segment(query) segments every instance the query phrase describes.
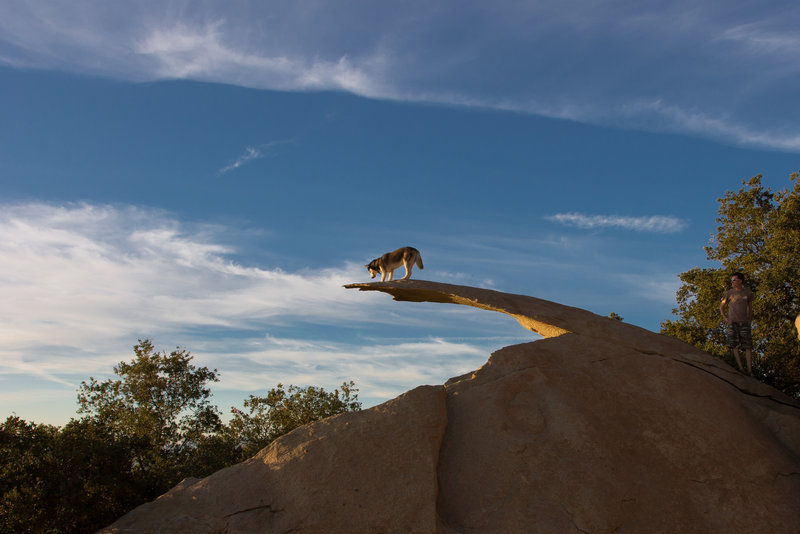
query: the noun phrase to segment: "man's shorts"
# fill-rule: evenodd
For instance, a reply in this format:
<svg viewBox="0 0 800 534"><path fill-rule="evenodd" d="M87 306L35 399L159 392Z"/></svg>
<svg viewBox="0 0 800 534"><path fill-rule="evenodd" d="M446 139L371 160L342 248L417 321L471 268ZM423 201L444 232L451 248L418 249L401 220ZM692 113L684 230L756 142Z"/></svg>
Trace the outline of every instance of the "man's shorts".
<svg viewBox="0 0 800 534"><path fill-rule="evenodd" d="M727 346L731 348L752 349L751 327L750 323L737 323L735 322L728 325L727 330Z"/></svg>

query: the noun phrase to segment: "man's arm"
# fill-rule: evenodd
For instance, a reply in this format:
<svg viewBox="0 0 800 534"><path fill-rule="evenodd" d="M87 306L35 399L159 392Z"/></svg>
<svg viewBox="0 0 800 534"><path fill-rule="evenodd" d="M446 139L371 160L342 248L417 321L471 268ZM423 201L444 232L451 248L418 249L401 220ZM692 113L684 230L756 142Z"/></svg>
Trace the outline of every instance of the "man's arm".
<svg viewBox="0 0 800 534"><path fill-rule="evenodd" d="M726 316L724 308L727 301L725 297L723 297L723 298L720 305L720 312L726 322L729 323L728 317Z"/></svg>

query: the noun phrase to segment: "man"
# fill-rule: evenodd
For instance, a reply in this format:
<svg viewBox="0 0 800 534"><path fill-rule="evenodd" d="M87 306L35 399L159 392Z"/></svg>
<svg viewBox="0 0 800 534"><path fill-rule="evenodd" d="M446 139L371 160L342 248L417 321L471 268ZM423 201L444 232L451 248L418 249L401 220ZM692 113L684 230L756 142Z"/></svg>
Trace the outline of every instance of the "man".
<svg viewBox="0 0 800 534"><path fill-rule="evenodd" d="M743 286L744 280L743 274L736 272L731 277L732 288L724 293L720 306L720 311L727 324L727 346L732 348L735 359L740 371L744 371L741 361L739 349L745 349L747 369L748 375L753 376L752 367L752 349L751 324L753 317L752 304L754 297L753 292ZM727 316L724 309L727 303L728 309Z"/></svg>

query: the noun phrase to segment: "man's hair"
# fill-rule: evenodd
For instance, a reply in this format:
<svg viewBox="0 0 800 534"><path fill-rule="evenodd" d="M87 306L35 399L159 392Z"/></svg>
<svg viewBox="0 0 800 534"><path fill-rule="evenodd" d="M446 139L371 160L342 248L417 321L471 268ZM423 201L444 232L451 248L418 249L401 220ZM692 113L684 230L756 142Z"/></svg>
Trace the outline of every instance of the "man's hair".
<svg viewBox="0 0 800 534"><path fill-rule="evenodd" d="M737 277L739 280L744 281L744 275L740 272L736 272L731 275L733 277Z"/></svg>

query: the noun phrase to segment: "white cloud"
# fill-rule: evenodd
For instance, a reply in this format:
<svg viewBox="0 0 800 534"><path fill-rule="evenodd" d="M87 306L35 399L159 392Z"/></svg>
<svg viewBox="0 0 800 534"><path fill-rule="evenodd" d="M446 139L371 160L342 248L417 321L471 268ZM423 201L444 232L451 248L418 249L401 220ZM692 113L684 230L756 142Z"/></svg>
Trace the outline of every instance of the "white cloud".
<svg viewBox="0 0 800 534"><path fill-rule="evenodd" d="M233 170L237 169L253 160L260 159L266 157L276 146L293 142L295 140L289 139L287 140L283 140L273 141L256 146L249 146L245 148L245 150L235 161L219 170L217 174L225 174Z"/></svg>
<svg viewBox="0 0 800 534"><path fill-rule="evenodd" d="M300 4L212 3L187 9L179 2L138 2L135 9L123 3L99 10L90 2L28 2L11 0L0 4L0 61L8 65L87 72L135 80L190 79L277 90L341 90L368 97L490 107L643 130L678 132L745 145L800 152L800 136L791 98L798 83L797 9L782 8L782 17L771 17L770 1L760 7L732 12L725 3L605 3L601 6L578 0L565 9L563 2L545 1L534 5L498 1L490 7L445 2L434 11L422 4L389 5L355 0L333 4L311 1Z"/></svg>
<svg viewBox="0 0 800 534"><path fill-rule="evenodd" d="M113 342L141 331L155 336L162 332L201 327L253 328L254 324L278 316L301 314L309 321L332 321L341 313L361 317L353 294L340 288L355 275L355 266L299 274L239 265L225 258L232 249L209 240L209 235L188 233L165 214L143 209L85 205L61 206L33 204L2 207L0 230L5 237L0 244L0 299L5 303L0 312L0 345L3 349L2 368L23 360L25 349L43 343L52 346L79 348L95 345L98 339Z"/></svg>
<svg viewBox="0 0 800 534"><path fill-rule="evenodd" d="M135 47L136 52L154 63L155 69L151 76L170 79L197 79L237 84L254 87L286 90L329 89L349 91L367 96L379 93L370 75L344 55L329 60L296 53L278 54L269 51L245 52L225 40L232 40L234 30L221 20L198 26L179 22L173 25L154 28L141 38Z"/></svg>
<svg viewBox="0 0 800 534"><path fill-rule="evenodd" d="M64 399L64 407L43 406L45 410L74 412L74 387L90 376L110 376L114 364L132 357L131 348L137 338L152 338L159 349L170 350L177 344L191 350L200 365L221 369L222 381L213 388L229 392L220 405L224 409L253 392L281 382L335 388L345 379L355 379L370 401L379 402L424 382L438 383L486 360L490 351L506 344L512 331L522 339L533 338L511 319L497 314L504 327L497 329L492 320L456 309L408 303L400 310L386 310L387 297L344 289L342 285L366 277L360 262L292 273L280 269L241 265L228 258L236 249L217 240L223 230L214 227L190 228L163 212L149 209L78 204L63 206L37 203L0 206L0 303L0 381L5 392L53 385ZM25 416L20 404L26 396L0 395L0 408ZM455 325L471 333L464 339L430 338ZM387 339L386 332L405 337ZM287 330L293 337L273 334Z"/></svg>
<svg viewBox="0 0 800 534"><path fill-rule="evenodd" d="M277 56L271 57L241 53L225 45L222 41L223 35L220 29L222 20L200 26L194 26L179 22L171 26L159 27L152 30L141 38L135 47L136 53L146 56L155 61L155 76L166 78L215 78L223 69L228 71L256 69L268 76L278 78L292 77L297 67L286 57Z"/></svg>
<svg viewBox="0 0 800 534"><path fill-rule="evenodd" d="M192 227L161 211L143 208L84 204L58 205L40 204L0 205L0 303L0 390L0 412L16 412L23 418L43 420L41 415L24 411L35 405L48 415L65 412L46 422L63 422L74 413L75 387L90 376L107 378L118 361L132 359L131 348L138 338L151 338L161 351L180 345L193 353L197 364L219 369L222 381L214 385L215 401L223 410L280 382L336 388L343 380L355 379L366 403L381 402L421 383L439 383L481 365L494 349L537 338L508 316L470 308L420 303L392 303L388 295L342 289L342 285L367 278L361 261L293 272L232 261L238 250L223 239L231 229L211 226ZM669 308L675 280L663 265L600 254L600 242L577 235L566 242L545 234L537 237L519 236L428 237L430 255L425 277L487 286L480 273L491 273L507 289L608 313L608 296L595 288L608 281L603 273L614 272L619 280L607 291L637 310L643 299ZM657 232L677 231L684 222L670 217L620 217L560 213L558 223ZM24 390L53 390L62 402L31 403ZM614 310L631 320L631 313L621 304ZM459 274L465 264L471 267L467 282ZM586 271L587 255L592 258L592 268Z"/></svg>
<svg viewBox="0 0 800 534"><path fill-rule="evenodd" d="M245 153L241 155L231 164L219 170L219 174L224 174L230 171L238 168L250 161L257 159L263 158L264 154L259 149L252 147L246 147Z"/></svg>
<svg viewBox="0 0 800 534"><path fill-rule="evenodd" d="M688 226L684 220L674 217L666 216L650 216L640 217L609 215L589 215L578 213L564 213L545 217L545 219L569 226L574 226L582 229L617 228L642 232L672 233L682 231Z"/></svg>
<svg viewBox="0 0 800 534"><path fill-rule="evenodd" d="M356 345L326 341L318 342L299 340L265 338L250 342L249 347L238 352L235 359L223 352L215 353L212 346L203 346L203 359L209 362L226 362L219 389L230 389L236 392L255 392L270 387L279 382L306 385L314 384L332 388L352 378L361 388L362 397L384 400L394 397L413 387L423 384L441 384L449 378L476 368L487 360L490 350L498 348L490 339L476 347L473 340L468 342L438 338L430 338L403 342ZM534 336L525 334L521 329L520 340L531 340ZM224 344L215 340L213 345L221 349Z"/></svg>
<svg viewBox="0 0 800 534"><path fill-rule="evenodd" d="M736 144L790 151L800 151L800 134L791 128L779 127L764 128L737 121L729 116L717 116L697 110L690 110L658 99L650 102L639 101L630 103L617 113L617 117L626 117L632 121L643 121L648 115L657 116L661 131L685 131L706 137L722 140Z"/></svg>
<svg viewBox="0 0 800 534"><path fill-rule="evenodd" d="M772 30L766 25L762 23L748 23L725 29L717 38L722 41L728 41L740 44L751 53L761 56L768 56L771 61L782 59L793 60L794 64L789 66L796 69L800 68L797 61L800 56L800 38L793 27L786 31Z"/></svg>

